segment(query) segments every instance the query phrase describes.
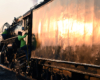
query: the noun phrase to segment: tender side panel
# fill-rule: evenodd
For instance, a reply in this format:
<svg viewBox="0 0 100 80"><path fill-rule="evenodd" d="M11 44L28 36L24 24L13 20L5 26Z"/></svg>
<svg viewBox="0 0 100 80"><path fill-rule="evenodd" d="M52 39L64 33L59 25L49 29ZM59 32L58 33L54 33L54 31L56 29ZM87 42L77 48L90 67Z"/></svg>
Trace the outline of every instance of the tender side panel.
<svg viewBox="0 0 100 80"><path fill-rule="evenodd" d="M33 11L32 35L34 33L37 40L37 49L34 51L33 49L32 53L33 57L35 56L39 57L55 59L65 60L79 62L85 63L100 64L100 60L99 62L100 56L99 52L100 50L100 43L99 39L100 33L100 28L99 24L100 18L99 16L100 12L100 0L61 0L54 0L45 5Z"/></svg>

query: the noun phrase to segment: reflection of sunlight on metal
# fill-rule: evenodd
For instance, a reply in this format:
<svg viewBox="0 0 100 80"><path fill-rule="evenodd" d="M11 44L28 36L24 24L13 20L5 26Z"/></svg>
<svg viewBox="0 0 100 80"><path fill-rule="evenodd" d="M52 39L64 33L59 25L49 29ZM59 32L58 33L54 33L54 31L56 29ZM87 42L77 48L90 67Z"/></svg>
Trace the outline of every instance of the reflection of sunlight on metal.
<svg viewBox="0 0 100 80"><path fill-rule="evenodd" d="M3 31L8 28L7 27L7 26L4 26Z"/></svg>
<svg viewBox="0 0 100 80"><path fill-rule="evenodd" d="M64 19L66 20L62 20L58 21L58 29L60 33L60 35L64 38L68 36L66 35L67 36L63 35L66 34L68 29L69 29L69 33L74 33L78 35L84 35L84 26L85 28L85 34L88 35L92 35L93 28L93 24L91 23L85 23L74 21L70 21L72 20ZM71 25L72 25L72 26L71 27Z"/></svg>
<svg viewBox="0 0 100 80"><path fill-rule="evenodd" d="M41 20L39 23L38 30L39 35L41 32Z"/></svg>
<svg viewBox="0 0 100 80"><path fill-rule="evenodd" d="M13 45L11 44L6 45L9 47L10 47Z"/></svg>
<svg viewBox="0 0 100 80"><path fill-rule="evenodd" d="M54 52L53 47L57 46L61 46L62 51L65 51L63 52L59 52L63 55L67 55L63 59L67 60L83 62L95 63L95 58L93 58L95 55L95 48L98 48L100 43L99 34L100 36L100 28L99 24L100 20L99 13L100 12L98 6L100 7L99 4L97 4L99 0L96 1L92 0L86 0L88 1L82 0L63 0L63 2L60 0L55 0L51 2L51 3L44 6L33 12L34 18L33 16L34 29L32 32L36 34L38 33L38 26L40 19L41 21L41 36L37 38L42 41L41 42L42 46L41 44L42 50L44 47L50 47L51 48L51 52L49 52L48 48L45 50L47 50L46 53L48 53L44 56L48 55L47 57L51 58L49 56L48 54ZM72 60L72 56L74 55L77 59ZM69 57L69 59L66 58ZM39 18L36 17L38 16ZM57 45L54 44L56 43ZM83 57L83 61L82 59ZM41 50L40 51L41 53ZM88 56L85 56L86 55ZM94 56L91 56L92 55ZM88 61L89 60L91 61Z"/></svg>
<svg viewBox="0 0 100 80"><path fill-rule="evenodd" d="M65 0L62 2L59 0L54 0L54 1L49 4L48 4L45 6L44 6L33 12L34 18L33 17L34 21L33 19L34 23L33 25L34 30L32 32L36 33L37 34L39 32L38 36L41 41L42 47L43 45L46 46L55 46L55 44L61 44L65 46L65 45L67 46L71 46L82 45L84 44L89 45L87 44L88 42L90 46L91 44L91 38L93 35L93 9L94 9L93 5L93 0L91 0L92 2L89 4L88 5L89 1L85 2L86 1L79 1L75 0L69 1L71 0ZM40 26L41 24L41 28L40 30ZM38 15L39 19L37 17ZM41 12L41 16L40 14ZM68 4L65 4L66 3ZM38 24L40 25L37 25Z"/></svg>
<svg viewBox="0 0 100 80"><path fill-rule="evenodd" d="M56 32L55 32L57 29L56 23L57 24L55 20L56 19L51 19L50 22L48 31L49 35L49 40L51 38L55 38Z"/></svg>
<svg viewBox="0 0 100 80"><path fill-rule="evenodd" d="M92 35L93 29L93 23L85 23L85 34L88 35Z"/></svg>
<svg viewBox="0 0 100 80"><path fill-rule="evenodd" d="M62 36L62 38L68 37L67 36L66 34L66 36L64 35L68 32L66 30L68 29L67 24L68 26L67 22L68 24L68 19L64 20L62 20L58 21L58 31L61 33L58 35Z"/></svg>
<svg viewBox="0 0 100 80"><path fill-rule="evenodd" d="M6 22L3 26L2 28L2 32L9 27L10 27L9 23Z"/></svg>
<svg viewBox="0 0 100 80"><path fill-rule="evenodd" d="M18 23L20 21L22 21L23 16L18 17L18 21L17 19Z"/></svg>
<svg viewBox="0 0 100 80"><path fill-rule="evenodd" d="M39 48L40 48L41 44L41 42L39 38L38 39L38 34L36 34L35 37L37 45L36 44L36 49Z"/></svg>
<svg viewBox="0 0 100 80"><path fill-rule="evenodd" d="M38 34L35 35L37 43L36 48L40 47L41 37L41 20L39 21L38 30Z"/></svg>
<svg viewBox="0 0 100 80"><path fill-rule="evenodd" d="M60 43L57 43L64 46L62 47L65 47L73 45L73 46L78 45L84 44L84 43L88 45L91 45L91 42L89 42L90 37L93 37L93 23L91 22L90 24L89 22L87 23L82 22L70 19L63 19L65 20L61 20L57 21L58 25L58 40L59 38L58 42ZM65 39L67 40L64 42L68 42L67 43L65 46L62 41ZM84 40L82 41L77 41L77 42L73 40L80 38L80 40Z"/></svg>

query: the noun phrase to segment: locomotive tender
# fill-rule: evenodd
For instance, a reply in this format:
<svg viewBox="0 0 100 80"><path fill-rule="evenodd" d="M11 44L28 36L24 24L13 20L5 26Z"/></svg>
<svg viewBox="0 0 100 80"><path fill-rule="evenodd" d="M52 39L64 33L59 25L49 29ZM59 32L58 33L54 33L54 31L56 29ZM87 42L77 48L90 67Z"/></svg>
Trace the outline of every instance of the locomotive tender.
<svg viewBox="0 0 100 80"><path fill-rule="evenodd" d="M44 79L50 80L48 79L59 80L53 77L61 77L58 79L70 79L68 76L71 76L73 80L78 79L80 79L87 80L86 75L88 75L88 80L92 80L91 76L95 77L100 78L100 74L99 70L100 66L100 40L99 42L100 28L99 23L100 19L99 15L100 11L100 0L43 0L45 1L40 4L35 6L35 7L31 9L22 16L22 26L19 28L15 28L16 26L14 27L13 32L19 31L20 30L23 32L28 32L28 37L24 40L26 40L27 44L31 46L31 60L30 65L31 63L30 69L25 69L25 67L21 67L20 69L26 70L26 72L34 78L38 78L42 77L42 79L46 78ZM7 40L1 41L2 45L6 44L7 46L10 42L12 45L12 40L15 38L8 38ZM24 31L21 30L24 25ZM13 60L15 53L12 58L12 60ZM23 65L27 65L25 61L24 60L25 64ZM46 77L42 76L44 74ZM12 47L11 50L13 50L14 51ZM77 75L79 76L81 77L77 77ZM67 76L67 78L63 77ZM54 69L57 68L58 70ZM8 41L10 40L11 42Z"/></svg>

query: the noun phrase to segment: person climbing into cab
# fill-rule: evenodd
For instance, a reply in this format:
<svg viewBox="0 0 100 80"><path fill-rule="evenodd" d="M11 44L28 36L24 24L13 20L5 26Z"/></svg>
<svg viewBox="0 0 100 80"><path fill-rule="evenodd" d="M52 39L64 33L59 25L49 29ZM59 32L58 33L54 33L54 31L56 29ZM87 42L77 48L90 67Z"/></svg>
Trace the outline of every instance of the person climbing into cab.
<svg viewBox="0 0 100 80"><path fill-rule="evenodd" d="M8 32L6 28L2 34L2 36L4 40L8 38Z"/></svg>
<svg viewBox="0 0 100 80"><path fill-rule="evenodd" d="M24 39L28 35L28 33L25 33L24 36L22 36L22 32L19 31L18 33L18 39L20 41L20 48L21 48L21 50L24 50L26 54L26 57L28 61L28 58L29 58L30 61L31 51L30 51L30 47L28 46L28 49L27 48L26 42L24 41ZM29 57L28 57L29 54ZM27 51L28 50L28 51ZM28 52L28 53L27 52Z"/></svg>

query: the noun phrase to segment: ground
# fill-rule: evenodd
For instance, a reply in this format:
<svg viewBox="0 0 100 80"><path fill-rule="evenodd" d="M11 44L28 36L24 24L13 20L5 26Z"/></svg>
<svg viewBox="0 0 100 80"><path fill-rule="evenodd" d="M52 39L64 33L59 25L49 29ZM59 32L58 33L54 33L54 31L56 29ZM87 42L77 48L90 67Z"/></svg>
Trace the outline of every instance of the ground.
<svg viewBox="0 0 100 80"><path fill-rule="evenodd" d="M0 80L28 80L30 79L26 79L26 78L21 76L17 77L15 73L4 68L0 67Z"/></svg>

